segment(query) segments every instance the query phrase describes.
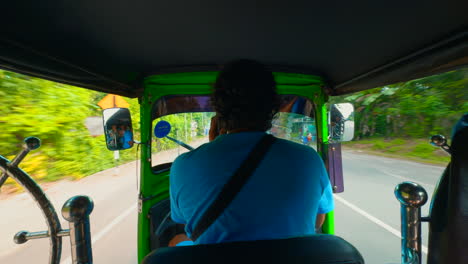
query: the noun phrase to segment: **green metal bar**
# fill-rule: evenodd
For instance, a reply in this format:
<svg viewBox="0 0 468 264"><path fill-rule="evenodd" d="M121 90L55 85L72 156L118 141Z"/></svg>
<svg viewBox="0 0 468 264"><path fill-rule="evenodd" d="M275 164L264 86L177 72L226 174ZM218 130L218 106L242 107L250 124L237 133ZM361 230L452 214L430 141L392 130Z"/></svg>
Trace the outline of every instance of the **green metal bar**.
<svg viewBox="0 0 468 264"><path fill-rule="evenodd" d="M334 217L334 211L330 211L326 216L326 219L322 227L322 232L326 234L335 234Z"/></svg>
<svg viewBox="0 0 468 264"><path fill-rule="evenodd" d="M324 145L328 144L328 115L326 103L328 100L328 96L322 91L316 99L317 111L317 121L318 135L320 135L319 139L319 143ZM322 232L328 234L335 234L334 219L334 211L330 211L326 216L325 222L322 227ZM326 153L322 153L328 148L321 147L320 149L322 158L326 157L327 155Z"/></svg>
<svg viewBox="0 0 468 264"><path fill-rule="evenodd" d="M180 73L176 73L156 75L150 76L144 79L144 87L146 88L152 85L159 85L190 84L213 84L219 72L202 72ZM274 72L273 74L278 85L290 84L298 86L305 85L321 85L324 83L322 78L316 76L303 74L293 73L288 73Z"/></svg>
<svg viewBox="0 0 468 264"><path fill-rule="evenodd" d="M150 156L151 154L150 148L151 134L150 132L152 123L147 121L151 119L151 103L148 96L144 96L140 102L140 117L141 139L142 144L141 149L140 184L139 188L140 190L138 206L138 263L140 263L145 256L150 252L149 243L150 236L148 213L149 209L146 205L145 207L141 197L145 197L145 192L144 192L148 177L142 177L145 175L149 175L151 168Z"/></svg>

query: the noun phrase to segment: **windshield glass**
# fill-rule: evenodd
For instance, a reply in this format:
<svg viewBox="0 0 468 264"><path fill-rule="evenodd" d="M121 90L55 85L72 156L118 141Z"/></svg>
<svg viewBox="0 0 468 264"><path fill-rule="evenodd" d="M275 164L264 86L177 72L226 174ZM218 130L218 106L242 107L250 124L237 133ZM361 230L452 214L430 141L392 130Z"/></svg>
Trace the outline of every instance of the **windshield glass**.
<svg viewBox="0 0 468 264"><path fill-rule="evenodd" d="M279 112L275 117L272 123L272 127L270 133L277 137L289 140L312 147L316 150L317 142L317 134L316 125L314 117L307 116L299 114L291 113Z"/></svg>
<svg viewBox="0 0 468 264"><path fill-rule="evenodd" d="M171 125L171 129L167 136L162 138L157 138L153 132L152 151L152 166L154 166L172 162L180 154L188 151L189 150L181 146L169 138L175 139L195 148L203 144L208 142L208 134L210 126L211 117L215 116L213 112L201 112L199 113L180 113L163 116L154 120L152 126L154 131L155 126L161 121L166 121Z"/></svg>
<svg viewBox="0 0 468 264"><path fill-rule="evenodd" d="M210 128L211 119L215 114L211 108L209 95L197 95L195 96L167 96L160 99L153 105L152 114L152 126L153 130L152 151L152 160L153 172L157 173L161 170L165 170L169 167L163 165L171 162L179 155L188 151L190 147L196 148L201 145L208 142L208 135ZM272 128L268 132L280 138L289 140L312 147L316 149L317 143L317 132L313 104L307 98L291 95L281 95L281 101L280 112L276 114L272 122ZM160 121L165 121L171 124L167 134L155 136L154 130Z"/></svg>

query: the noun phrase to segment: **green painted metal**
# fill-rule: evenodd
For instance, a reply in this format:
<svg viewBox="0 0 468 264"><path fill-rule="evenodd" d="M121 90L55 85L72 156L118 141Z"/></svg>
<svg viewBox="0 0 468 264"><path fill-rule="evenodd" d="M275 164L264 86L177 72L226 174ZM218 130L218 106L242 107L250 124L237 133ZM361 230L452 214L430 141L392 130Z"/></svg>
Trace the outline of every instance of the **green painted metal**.
<svg viewBox="0 0 468 264"><path fill-rule="evenodd" d="M328 145L329 141L328 140L328 112L326 103L328 102L328 97L324 92L318 94L315 101L317 108L317 126L319 138L319 144ZM324 223L322 227L322 232L328 234L334 234L334 210L333 212L328 213ZM323 159L327 154L322 152L328 148L322 147L320 153Z"/></svg>
<svg viewBox="0 0 468 264"><path fill-rule="evenodd" d="M334 217L334 211L332 211L327 214L327 215L324 223L322 227L322 232L326 234L335 234Z"/></svg>
<svg viewBox="0 0 468 264"><path fill-rule="evenodd" d="M170 95L208 95L212 93L212 85L215 81L218 72L192 72L190 73L176 73L151 76L145 79L143 96L140 100L141 132L141 139L143 143L141 149L141 171L138 224L138 261L140 262L150 251L149 209L156 203L164 199L169 197L169 173L165 172L157 175L153 174L151 170L151 142L152 132L151 111L153 103L163 96ZM327 110L324 104L328 99L323 90L324 82L320 77L310 75L290 73L284 73L274 72L278 93L283 94L290 94L302 96L310 99L316 106L316 112L319 142L326 143L328 138L327 123ZM328 215L324 225L323 232L332 234L334 231L333 211Z"/></svg>
<svg viewBox="0 0 468 264"><path fill-rule="evenodd" d="M151 162L149 162L151 155L151 149L150 145L151 139L151 122L147 121L151 119L151 104L149 96L144 96L140 101L140 118L141 138L142 146L141 144L140 187L139 185L140 191L138 205L138 263L140 263L144 257L150 252L149 241L150 237L148 213L150 208L149 204L142 201L147 197L142 187L149 186L148 179L145 175L151 175Z"/></svg>

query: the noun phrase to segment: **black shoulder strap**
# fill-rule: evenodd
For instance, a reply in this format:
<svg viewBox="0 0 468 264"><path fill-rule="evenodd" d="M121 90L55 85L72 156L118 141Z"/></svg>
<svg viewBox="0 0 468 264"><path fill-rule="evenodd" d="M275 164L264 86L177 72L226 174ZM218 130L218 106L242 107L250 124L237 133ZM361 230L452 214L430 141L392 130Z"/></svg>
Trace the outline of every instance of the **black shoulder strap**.
<svg viewBox="0 0 468 264"><path fill-rule="evenodd" d="M276 138L271 135L264 135L241 165L231 177L212 204L207 209L194 229L191 235L191 239L194 241L205 232L223 212L233 200L245 184L263 159L268 150Z"/></svg>

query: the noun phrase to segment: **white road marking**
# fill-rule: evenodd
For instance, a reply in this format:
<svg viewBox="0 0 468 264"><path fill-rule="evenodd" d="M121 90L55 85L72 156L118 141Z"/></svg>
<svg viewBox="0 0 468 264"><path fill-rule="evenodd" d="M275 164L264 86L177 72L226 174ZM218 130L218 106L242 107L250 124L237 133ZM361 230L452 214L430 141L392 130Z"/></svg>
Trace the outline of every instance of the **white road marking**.
<svg viewBox="0 0 468 264"><path fill-rule="evenodd" d="M360 214L368 219L386 230L401 239L401 232L399 231L387 224L363 210L339 196L338 195L334 195L335 199L347 206L354 211ZM422 250L422 252L426 254L428 253L428 250L426 246L422 245L421 244Z"/></svg>
<svg viewBox="0 0 468 264"><path fill-rule="evenodd" d="M93 245L99 240L103 237L109 232L118 224L137 208L137 204L135 204L129 208L117 217L106 226L99 232L95 235L96 236L91 235L92 239L92 245ZM62 261L60 262L63 264L71 264L72 262L71 256L69 256L69 257Z"/></svg>
<svg viewBox="0 0 468 264"><path fill-rule="evenodd" d="M407 181L416 182L416 183L425 185L430 187L435 188L435 185L423 182L403 176L391 173L385 170L382 170L382 172L390 176L401 179Z"/></svg>

